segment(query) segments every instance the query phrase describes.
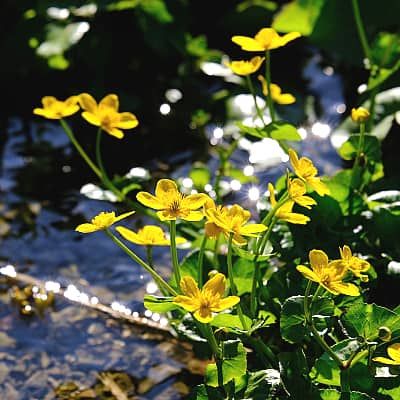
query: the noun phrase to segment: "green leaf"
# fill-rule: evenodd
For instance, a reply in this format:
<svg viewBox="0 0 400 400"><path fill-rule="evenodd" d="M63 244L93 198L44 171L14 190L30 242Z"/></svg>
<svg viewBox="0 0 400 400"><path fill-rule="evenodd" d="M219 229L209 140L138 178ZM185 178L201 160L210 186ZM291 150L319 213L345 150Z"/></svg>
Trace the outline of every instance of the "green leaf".
<svg viewBox="0 0 400 400"><path fill-rule="evenodd" d="M368 82L368 90L371 90L380 85L384 82L396 72L400 69L400 60L398 60L398 62L391 68L381 68L376 75L371 77Z"/></svg>
<svg viewBox="0 0 400 400"><path fill-rule="evenodd" d="M239 258L234 264L233 271L234 279L238 292L239 296L245 293L250 293L251 291L252 284L254 272L254 265L255 264L244 258Z"/></svg>
<svg viewBox="0 0 400 400"><path fill-rule="evenodd" d="M287 341L291 343L300 343L303 339L307 332L304 313L304 296L293 296L286 300L282 307L280 323L281 336ZM329 318L334 315L334 302L330 299L321 297L316 299L312 305L312 313L316 327L321 331L326 329Z"/></svg>
<svg viewBox="0 0 400 400"><path fill-rule="evenodd" d="M400 53L400 36L397 34L386 32L379 32L373 43L371 47L371 52L374 64L379 65L382 67L391 68L394 64L399 59Z"/></svg>
<svg viewBox="0 0 400 400"><path fill-rule="evenodd" d="M380 144L378 140L375 136L365 135L364 138L364 145L363 152L366 156L368 161L377 162L381 161L381 155ZM346 160L352 160L356 158L359 143L360 135L353 135L344 143L343 143L339 150L339 153L342 158Z"/></svg>
<svg viewBox="0 0 400 400"><path fill-rule="evenodd" d="M319 399L324 400L340 400L342 394L338 391L333 389L323 389L319 391ZM364 393L352 391L350 394L350 400L372 400L374 399Z"/></svg>
<svg viewBox="0 0 400 400"><path fill-rule="evenodd" d="M224 314L223 313L215 316L211 323L212 326L220 328L234 328L238 329L243 330L244 328L239 317L240 316L229 314ZM249 317L245 316L243 316L246 321L247 326L251 326L252 322L252 321Z"/></svg>
<svg viewBox="0 0 400 400"><path fill-rule="evenodd" d="M256 255L251 251L246 250L236 246L234 248L234 252L241 258L249 261L253 261L256 257ZM265 251L264 249L264 254L260 254L256 259L260 262L268 260L274 253L269 252L273 249L269 246L266 246Z"/></svg>
<svg viewBox="0 0 400 400"><path fill-rule="evenodd" d="M145 308L153 312L161 313L165 313L179 308L177 305L173 304L173 298L171 297L159 297L152 295L145 295L144 298L144 304Z"/></svg>
<svg viewBox="0 0 400 400"><path fill-rule="evenodd" d="M248 134L251 136L261 139L268 137L268 135L260 128L254 127L250 127L240 122L236 122L235 124L240 130L240 131Z"/></svg>
<svg viewBox="0 0 400 400"><path fill-rule="evenodd" d="M137 183L132 183L125 186L123 187L121 191L124 196L125 196L130 192L133 190L140 189L141 187L141 185Z"/></svg>
<svg viewBox="0 0 400 400"><path fill-rule="evenodd" d="M245 352L243 344L238 340L230 340L223 343L223 353L224 357L222 361L222 371L223 383L226 384L232 380L239 380L246 374L247 366L246 352ZM216 364L208 364L206 371L205 381L207 385L214 387L218 387L218 373Z"/></svg>
<svg viewBox="0 0 400 400"><path fill-rule="evenodd" d="M270 397L267 397L275 392L281 384L280 371L273 369L267 369L249 373L247 387L244 394L243 398L247 399L256 400L264 400Z"/></svg>
<svg viewBox="0 0 400 400"><path fill-rule="evenodd" d="M189 400L207 400L211 399L216 400L224 400L224 398L221 393L217 388L214 388L203 384L195 387L194 392L190 395Z"/></svg>
<svg viewBox="0 0 400 400"><path fill-rule="evenodd" d="M322 384L340 387L340 370L336 362L325 352L316 362L310 373L311 378ZM355 364L350 370L350 379L352 388L356 390L370 392L374 382L374 378L367 365L365 357L364 359ZM354 352L359 350L359 344L357 340L353 339L347 339L332 346L332 348L341 360L347 360Z"/></svg>
<svg viewBox="0 0 400 400"><path fill-rule="evenodd" d="M204 190L205 185L206 185L210 182L211 178L211 174L210 169L202 165L197 164L197 165L193 167L189 174L189 176L192 180L195 187L199 189Z"/></svg>
<svg viewBox="0 0 400 400"><path fill-rule="evenodd" d="M141 0L140 6L144 12L150 15L159 22L163 24L172 22L174 19L170 12L168 10L164 1L162 0Z"/></svg>
<svg viewBox="0 0 400 400"><path fill-rule="evenodd" d="M264 0L245 0L237 5L235 10L239 13L244 11L251 7L258 7L263 8L269 11L274 11L277 9L277 5L274 1Z"/></svg>
<svg viewBox="0 0 400 400"><path fill-rule="evenodd" d="M282 7L281 11L275 15L272 27L278 31L285 32L297 31L306 36L310 35L313 31L317 20L320 14L321 10L325 3L325 0L295 0Z"/></svg>
<svg viewBox="0 0 400 400"><path fill-rule="evenodd" d="M295 126L288 123L281 121L276 122L272 122L265 127L265 132L267 133L267 137L277 140L300 141L302 140L300 135Z"/></svg>
<svg viewBox="0 0 400 400"><path fill-rule="evenodd" d="M207 40L206 36L202 35L196 37L192 37L188 34L187 39L186 50L190 55L198 57L201 57L206 55L208 51Z"/></svg>
<svg viewBox="0 0 400 400"><path fill-rule="evenodd" d="M392 335L396 337L396 331L400 332L400 315L387 308L373 304L357 303L353 305L343 314L342 319L344 325L351 336L360 336L369 341L373 341L377 339L379 335L379 328L383 326L387 327L392 331Z"/></svg>

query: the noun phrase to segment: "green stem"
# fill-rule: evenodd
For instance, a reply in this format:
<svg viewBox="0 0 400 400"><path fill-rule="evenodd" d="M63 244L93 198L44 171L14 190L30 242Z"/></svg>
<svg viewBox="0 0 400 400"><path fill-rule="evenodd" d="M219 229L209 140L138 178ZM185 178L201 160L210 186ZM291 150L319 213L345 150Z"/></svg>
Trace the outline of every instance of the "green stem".
<svg viewBox="0 0 400 400"><path fill-rule="evenodd" d="M267 97L267 102L271 120L273 123L275 120L275 112L272 98L271 93L271 75L270 54L269 50L267 50L265 55L266 59L266 69L265 76L267 87L268 94Z"/></svg>
<svg viewBox="0 0 400 400"><path fill-rule="evenodd" d="M363 50L365 56L369 61L371 65L372 60L371 56L371 52L366 35L359 8L358 0L352 0L352 2L353 12L359 37Z"/></svg>
<svg viewBox="0 0 400 400"><path fill-rule="evenodd" d="M141 266L152 276L154 280L160 288L167 290L170 295L177 296L178 294L155 270L139 257L131 250L121 241L108 229L104 230L108 236L130 257L137 263Z"/></svg>
<svg viewBox="0 0 400 400"><path fill-rule="evenodd" d="M348 368L342 368L340 371L340 377L341 393L340 400L350 400L351 393L350 382L350 369Z"/></svg>
<svg viewBox="0 0 400 400"><path fill-rule="evenodd" d="M204 236L202 240L201 245L199 252L198 265L198 284L199 288L202 288L203 284L203 268L204 254L206 246L207 241L207 237L204 233Z"/></svg>
<svg viewBox="0 0 400 400"><path fill-rule="evenodd" d="M360 170L359 170L361 166L361 157L363 153L364 146L365 132L365 122L360 122L360 134L357 151L355 160L353 166L352 170L351 183L351 187L354 188L356 187L357 176Z"/></svg>
<svg viewBox="0 0 400 400"><path fill-rule="evenodd" d="M252 83L251 79L249 75L246 76L246 81L250 92L251 92L254 102L256 110L256 112L258 116L262 122L265 127L266 125L266 124L264 120L262 112L259 107L257 102L257 98L254 87Z"/></svg>
<svg viewBox="0 0 400 400"><path fill-rule="evenodd" d="M228 266L228 277L230 285L230 288L232 295L237 296L237 288L235 284L233 274L232 253L232 247L233 233L231 233L229 237L228 246L227 262ZM243 312L239 301L237 308L238 315L244 329L247 330L249 329L245 320Z"/></svg>
<svg viewBox="0 0 400 400"><path fill-rule="evenodd" d="M178 257L177 253L176 240L176 220L171 220L170 223L170 228L171 256L173 268L173 272L175 281L177 287L179 287L181 280Z"/></svg>
<svg viewBox="0 0 400 400"><path fill-rule="evenodd" d="M153 268L153 260L152 251L152 247L153 246L149 245L147 246L146 247L146 252L148 265Z"/></svg>
<svg viewBox="0 0 400 400"><path fill-rule="evenodd" d="M99 178L102 179L102 175L100 170L99 169L90 158L84 150L76 139L70 127L66 121L62 119L60 119L60 123L70 140L80 155L88 165Z"/></svg>
<svg viewBox="0 0 400 400"><path fill-rule="evenodd" d="M246 338L256 351L257 355L262 361L268 369L271 365L275 368L279 367L277 359L275 355L267 345L258 337L254 338L247 334Z"/></svg>
<svg viewBox="0 0 400 400"><path fill-rule="evenodd" d="M96 143L96 157L97 163L100 169L101 173L102 180L105 186L116 195L119 201L123 200L124 198L123 194L115 187L109 178L104 167L104 166L101 153L101 146L102 130L100 127L97 132Z"/></svg>
<svg viewBox="0 0 400 400"><path fill-rule="evenodd" d="M218 269L219 265L218 257L219 247L220 237L219 234L215 240L214 248L213 259L213 264L214 268Z"/></svg>
<svg viewBox="0 0 400 400"><path fill-rule="evenodd" d="M315 327L313 319L312 312L310 309L309 298L312 285L312 281L308 281L304 297L304 313L306 322L308 327L312 333L315 340L322 348L337 364L341 369L344 364L320 334Z"/></svg>

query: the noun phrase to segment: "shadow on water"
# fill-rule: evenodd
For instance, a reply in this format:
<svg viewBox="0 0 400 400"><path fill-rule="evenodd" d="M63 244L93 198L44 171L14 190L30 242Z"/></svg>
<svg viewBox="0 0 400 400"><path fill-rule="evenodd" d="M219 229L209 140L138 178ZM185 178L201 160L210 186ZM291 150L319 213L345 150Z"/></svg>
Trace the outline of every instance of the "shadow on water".
<svg viewBox="0 0 400 400"><path fill-rule="evenodd" d="M72 284L81 291L108 304L118 301L135 312L144 313L142 301L150 282L148 276L124 254L104 234L81 235L73 231L76 225L102 211L116 209L113 204L91 199L79 193L79 188L93 179L72 148L62 131L53 124L26 123L17 118L10 120L3 145L0 184L2 196L0 212L1 258L4 263L14 264L18 272L25 273L43 280L60 282L64 286ZM21 316L16 306L11 306L8 286L2 283L0 301L0 387L3 398L27 400L55 398L54 389L58 387L58 398L78 398L79 393L97 395L103 390L110 394L120 378L130 394L136 393L138 399L180 399L188 392L187 384L197 383L204 365L194 363L190 350L178 351L175 343L148 333L79 305L57 298L54 307L46 310L42 315ZM313 54L304 70L304 77L309 83L309 100L318 103L321 111L310 118L301 130L305 139L302 145L302 154L312 157L323 173L330 175L340 167L340 162L329 139L332 127L336 125L345 111L341 79L333 70L321 66L321 55ZM259 178L260 185L252 183L240 185L232 181L225 181L229 202L236 200L255 211L260 197L266 189L267 180L273 180L287 169L287 156L275 153L269 142L252 142L244 139L233 157L236 166ZM169 175L175 178L187 177L192 163L199 155L198 145L193 145L170 156L152 157L144 164L157 176ZM214 125L208 125L205 132L212 152L201 154L211 170L215 170L217 163L211 147L224 139ZM106 162L112 167L114 158L129 160L128 169L139 166L135 158L143 160L143 156L128 152L118 142L119 150L106 155ZM161 250L155 252L155 262L167 276L170 263L168 252ZM196 139L205 149L206 139ZM142 255L142 249L134 248ZM126 374L115 375L116 371Z"/></svg>

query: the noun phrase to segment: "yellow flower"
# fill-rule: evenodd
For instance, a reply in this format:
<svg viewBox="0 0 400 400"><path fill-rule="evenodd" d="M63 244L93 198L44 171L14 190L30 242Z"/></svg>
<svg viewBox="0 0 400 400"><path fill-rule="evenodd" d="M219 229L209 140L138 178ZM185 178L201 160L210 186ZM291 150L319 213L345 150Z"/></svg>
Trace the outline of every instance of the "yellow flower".
<svg viewBox="0 0 400 400"><path fill-rule="evenodd" d="M378 362L385 364L392 365L400 365L400 343L396 343L391 345L387 347L387 352L390 358L382 357L377 357L373 358L373 361Z"/></svg>
<svg viewBox="0 0 400 400"><path fill-rule="evenodd" d="M299 159L296 153L293 149L289 149L289 155L290 161L296 175L306 183L313 189L321 196L323 196L330 193L328 187L322 182L320 178L316 176L318 174L318 170L310 159L306 157L302 157Z"/></svg>
<svg viewBox="0 0 400 400"><path fill-rule="evenodd" d="M352 252L349 246L345 245L344 244L343 249L339 247L340 254L341 256L341 260L332 261L332 263L337 263L341 264L345 268L351 271L356 277L360 278L363 282L367 282L369 280L368 276L361 273L367 271L371 267L370 263L357 257L352 255Z"/></svg>
<svg viewBox="0 0 400 400"><path fill-rule="evenodd" d="M306 188L305 183L301 180L297 178L293 179L288 179L288 193L291 200L303 207L310 209L312 205L316 205L316 201L312 198L308 196L305 196Z"/></svg>
<svg viewBox="0 0 400 400"><path fill-rule="evenodd" d="M297 270L306 278L310 280L318 283L328 291L335 295L342 294L352 296L360 296L359 288L355 285L351 283L346 283L342 281L347 271L343 266L336 263L329 263L326 253L321 250L314 250L310 250L309 257L311 269L302 265L297 266Z"/></svg>
<svg viewBox="0 0 400 400"><path fill-rule="evenodd" d="M200 221L203 217L203 213L200 211L195 211L203 206L207 198L204 194L194 194L186 196L178 191L177 185L174 181L167 179L160 179L156 185L155 196L147 192L139 192L137 195L137 200L141 203L148 207L158 210L157 214L161 221L170 220L175 220L178 218L190 221Z"/></svg>
<svg viewBox="0 0 400 400"><path fill-rule="evenodd" d="M272 83L270 84L271 96L272 100L279 104L283 105L287 105L292 104L296 101L295 97L292 94L288 93L282 93L282 89L276 84ZM262 91L265 96L268 96L268 87L267 83L265 79L262 75L258 75L258 79L261 83L262 87Z"/></svg>
<svg viewBox="0 0 400 400"><path fill-rule="evenodd" d="M130 129L134 128L138 125L138 121L135 115L129 112L118 113L119 103L118 96L114 94L110 94L104 97L98 104L90 94L84 93L79 95L79 101L84 111L81 116L88 122L93 125L100 127L105 131L116 138L121 139L124 137L124 133L121 129Z"/></svg>
<svg viewBox="0 0 400 400"><path fill-rule="evenodd" d="M160 227L151 225L147 225L142 228L136 233L131 230L121 226L116 227L116 230L127 240L135 244L149 246L170 246L170 240L166 238L164 231ZM187 240L182 237L176 237L176 244L184 244Z"/></svg>
<svg viewBox="0 0 400 400"><path fill-rule="evenodd" d="M256 34L254 38L249 37L245 36L233 36L232 41L240 46L243 50L248 51L263 51L275 49L281 47L285 45L289 42L301 36L300 32L291 32L281 36L272 28L263 28Z"/></svg>
<svg viewBox="0 0 400 400"><path fill-rule="evenodd" d="M353 121L358 123L367 121L370 116L370 114L368 110L362 107L360 107L356 109L354 108L352 108L351 113L351 117Z"/></svg>
<svg viewBox="0 0 400 400"><path fill-rule="evenodd" d="M79 109L78 100L78 96L72 96L68 98L64 101L59 100L52 96L46 96L42 98L42 102L43 108L35 108L33 111L34 114L50 119L59 119L70 116L77 112Z"/></svg>
<svg viewBox="0 0 400 400"><path fill-rule="evenodd" d="M101 230L108 229L112 225L117 222L135 213L135 211L131 211L120 215L120 216L116 217L115 212L102 212L93 218L90 223L80 224L75 230L81 233L89 233Z"/></svg>
<svg viewBox="0 0 400 400"><path fill-rule="evenodd" d="M296 213L292 212L295 202L289 198L275 213L275 217L286 222L294 224L307 224L310 220L310 218L300 213ZM272 207L275 207L277 203L275 196L275 190L273 185L269 182L268 188L270 195L270 202Z"/></svg>
<svg viewBox="0 0 400 400"><path fill-rule="evenodd" d="M249 75L255 72L259 69L265 59L266 58L257 56L250 59L252 60L246 61L243 60L239 61L233 61L229 63L224 64L228 67L236 74L244 76Z"/></svg>
<svg viewBox="0 0 400 400"><path fill-rule="evenodd" d="M206 214L209 222L214 223L216 227L220 229L225 236L229 237L232 232L233 236L233 242L238 245L244 245L247 241L242 236L253 237L257 237L259 233L263 232L268 228L263 224L246 224L249 219L250 219L251 213L238 205L234 205L230 207L217 207L208 209Z"/></svg>
<svg viewBox="0 0 400 400"><path fill-rule="evenodd" d="M208 220L205 224L205 234L208 238L213 239L217 239L222 232L223 234L223 229L210 220ZM208 211L211 210L216 210L220 212L222 212L222 206L217 207L214 201L211 197L207 196L207 199L203 207L204 215L207 216Z"/></svg>
<svg viewBox="0 0 400 400"><path fill-rule="evenodd" d="M194 317L199 321L203 323L209 323L213 318L213 313L217 313L232 307L239 303L240 298L236 296L229 296L224 298L226 278L223 274L218 273L205 283L204 287L200 290L195 280L191 276L186 276L182 278L180 285L183 295L179 295L174 298L174 303L188 311L194 313Z"/></svg>

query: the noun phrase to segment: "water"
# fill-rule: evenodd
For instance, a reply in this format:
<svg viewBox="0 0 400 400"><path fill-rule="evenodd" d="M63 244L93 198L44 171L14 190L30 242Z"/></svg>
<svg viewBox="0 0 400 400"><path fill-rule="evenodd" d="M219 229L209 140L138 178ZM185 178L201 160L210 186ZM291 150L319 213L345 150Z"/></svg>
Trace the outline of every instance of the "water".
<svg viewBox="0 0 400 400"><path fill-rule="evenodd" d="M60 282L64 286L72 284L82 291L106 304L118 301L133 312L144 313L142 300L150 281L148 276L102 233L84 235L74 232L75 226L102 211L116 210L115 205L87 198L79 193L79 186L91 181L90 171L77 169L79 162L63 132L53 124L38 125L31 122L24 124L18 118L10 120L2 160L0 183L2 196L0 214L2 238L0 254L3 264L12 263L19 273L25 273L40 279ZM191 385L201 380L201 364L194 369L190 351L178 350L172 340L156 335L57 296L54 308L45 310L43 315L21 316L17 306L11 303L7 285L3 283L0 299L0 397L9 400L39 400L55 398L54 388L67 381L74 381L81 389L93 387L101 371L121 371L129 374L130 381L139 393L138 398L149 399L180 399L189 391L182 380ZM331 69L322 69L319 65L319 57L316 53L304 70L304 76L310 80L309 91L322 110L320 116L312 115L302 130L305 139L301 146L301 154L312 158L323 174L333 174L341 165L329 139L331 129L341 120L344 104L340 77ZM269 142L255 144L245 140L233 156L234 164L248 174L255 173L260 179L260 184L225 181L226 189L232 191L228 201L240 201L242 205L256 211L259 198L266 191L267 181L275 179L285 171L288 165L285 156L276 152ZM174 166L173 179L187 177L193 157L192 148L161 160L166 164ZM170 263L168 251L156 248L155 262L163 274L167 275ZM227 127L217 129L211 124L207 129L211 145L226 140ZM216 157L211 156L207 164L212 171L217 167ZM160 165L159 161L151 160L149 166ZM144 256L142 249L134 247L135 251Z"/></svg>

